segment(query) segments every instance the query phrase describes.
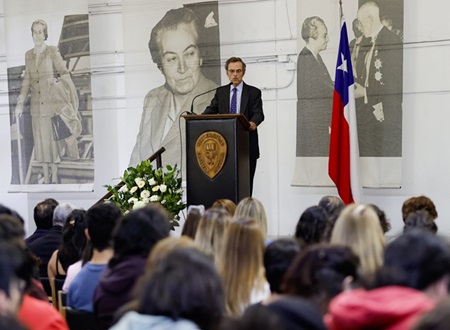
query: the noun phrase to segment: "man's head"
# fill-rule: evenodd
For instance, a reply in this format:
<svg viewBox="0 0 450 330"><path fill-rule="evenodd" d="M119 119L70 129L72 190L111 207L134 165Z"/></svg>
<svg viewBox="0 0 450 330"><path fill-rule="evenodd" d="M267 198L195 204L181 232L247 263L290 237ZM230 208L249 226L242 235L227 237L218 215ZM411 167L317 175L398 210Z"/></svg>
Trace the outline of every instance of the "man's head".
<svg viewBox="0 0 450 330"><path fill-rule="evenodd" d="M378 6L375 2L369 1L362 5L358 10L357 14L357 18L360 23L361 30L365 37L372 37L382 26L380 18L380 11Z"/></svg>
<svg viewBox="0 0 450 330"><path fill-rule="evenodd" d="M192 91L197 84L201 76L201 71L202 59L198 45L199 29L199 24L198 19L192 10L188 8L179 8L168 11L152 30L148 46L153 60L165 77L167 84L174 94L186 94Z"/></svg>
<svg viewBox="0 0 450 330"><path fill-rule="evenodd" d="M53 226L59 226L63 227L66 221L69 214L76 208L74 205L67 203L62 203L58 205L57 205L54 211L53 216Z"/></svg>
<svg viewBox="0 0 450 330"><path fill-rule="evenodd" d="M230 81L235 87L239 85L242 81L246 71L246 65L241 58L237 57L231 57L226 61L225 65L225 69Z"/></svg>
<svg viewBox="0 0 450 330"><path fill-rule="evenodd" d="M54 210L58 204L56 200L49 198L37 204L34 209L34 219L37 229L50 229L53 224L53 216Z"/></svg>
<svg viewBox="0 0 450 330"><path fill-rule="evenodd" d="M327 44L329 40L327 30L325 23L321 18L316 16L306 18L302 26L301 34L303 39L304 39L308 46L308 48L317 54L327 48Z"/></svg>
<svg viewBox="0 0 450 330"><path fill-rule="evenodd" d="M409 198L403 203L402 208L402 217L404 222L410 213L421 210L427 211L432 218L435 219L439 216L438 215L435 205L431 199L427 197L422 195L422 196L413 197Z"/></svg>
<svg viewBox="0 0 450 330"><path fill-rule="evenodd" d="M94 249L98 250L100 252L111 246L111 242L112 232L122 215L121 210L115 205L111 203L103 203L92 206L87 212L85 220L87 224L87 233Z"/></svg>
<svg viewBox="0 0 450 330"><path fill-rule="evenodd" d="M355 38L360 38L358 37L362 36L362 29L360 23L357 18L355 18L352 23L352 28Z"/></svg>

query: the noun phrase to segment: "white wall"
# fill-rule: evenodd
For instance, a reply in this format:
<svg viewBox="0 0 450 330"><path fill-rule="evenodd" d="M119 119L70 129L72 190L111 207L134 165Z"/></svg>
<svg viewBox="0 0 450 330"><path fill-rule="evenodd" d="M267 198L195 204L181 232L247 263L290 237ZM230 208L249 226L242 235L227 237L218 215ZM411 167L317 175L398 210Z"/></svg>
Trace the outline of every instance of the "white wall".
<svg viewBox="0 0 450 330"><path fill-rule="evenodd" d="M254 196L262 201L266 207L269 219L269 235L291 235L299 216L304 209L316 203L324 194L337 194L334 188L290 187L295 161L296 76L297 40L297 7L301 2L290 0L220 1L221 43L221 55L223 60L233 55L243 57L248 64L246 83L262 87L266 120L259 128L261 155L256 172ZM404 45L403 158L402 189L364 189L364 202L376 204L385 210L393 225L392 234L401 230L401 204L410 196L425 194L435 201L439 214L437 222L441 233L450 235L450 209L445 208L449 197L450 176L446 174L450 166L450 153L445 145L450 139L450 112L446 109L450 103L450 65L447 65L450 53L450 25L446 16L450 5L444 0L421 1L417 0L405 0ZM113 183L127 165L136 134L133 128L139 123L143 93L125 89L126 83L131 77L124 74L124 61L134 61L133 57L124 59L124 45L134 48L135 40L123 40L124 24L134 24L133 20L122 20L123 11L139 16L140 3L155 7L155 11L162 11L161 1L127 0L126 5L120 0L111 1L87 0L90 17L95 147L95 176L94 193L45 194L35 193L7 193L10 176L10 145L6 68L5 17L0 15L0 141L0 147L0 202L15 209L26 218L30 218L29 231L33 230L32 207L46 197L53 197L61 201L70 201L81 207L87 208L106 192L102 185ZM135 74L156 72L148 56L148 62L136 61ZM333 72L337 42L330 42L326 59L330 72ZM339 28L338 1L322 0L323 4L336 10L336 17L329 19ZM347 22L351 22L355 14L354 4L348 4ZM16 39L30 45L29 35L22 39L22 30ZM176 7L183 2L169 1ZM72 3L68 0L61 0L54 3ZM142 27L146 35L150 32L148 27ZM142 86L147 92L151 86ZM136 48L136 54L144 50Z"/></svg>

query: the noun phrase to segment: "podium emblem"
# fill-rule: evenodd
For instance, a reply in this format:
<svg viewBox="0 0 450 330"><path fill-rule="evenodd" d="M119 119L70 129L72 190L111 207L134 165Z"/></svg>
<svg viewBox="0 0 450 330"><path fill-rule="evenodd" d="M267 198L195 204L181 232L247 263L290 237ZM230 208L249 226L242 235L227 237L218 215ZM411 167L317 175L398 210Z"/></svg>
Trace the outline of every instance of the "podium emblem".
<svg viewBox="0 0 450 330"><path fill-rule="evenodd" d="M222 169L225 163L227 152L227 144L225 138L219 133L215 131L207 131L199 136L195 144L195 150L197 162L199 166L206 175L211 179L217 176L217 175Z"/></svg>

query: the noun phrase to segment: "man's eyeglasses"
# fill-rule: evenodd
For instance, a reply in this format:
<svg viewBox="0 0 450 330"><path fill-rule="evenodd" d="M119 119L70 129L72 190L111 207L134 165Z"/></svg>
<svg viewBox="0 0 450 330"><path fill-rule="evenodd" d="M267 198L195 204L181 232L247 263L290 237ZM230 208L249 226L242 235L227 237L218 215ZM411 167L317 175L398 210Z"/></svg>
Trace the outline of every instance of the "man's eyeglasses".
<svg viewBox="0 0 450 330"><path fill-rule="evenodd" d="M228 73L233 74L242 74L243 70L241 69L233 70L235 69L230 69L229 68Z"/></svg>

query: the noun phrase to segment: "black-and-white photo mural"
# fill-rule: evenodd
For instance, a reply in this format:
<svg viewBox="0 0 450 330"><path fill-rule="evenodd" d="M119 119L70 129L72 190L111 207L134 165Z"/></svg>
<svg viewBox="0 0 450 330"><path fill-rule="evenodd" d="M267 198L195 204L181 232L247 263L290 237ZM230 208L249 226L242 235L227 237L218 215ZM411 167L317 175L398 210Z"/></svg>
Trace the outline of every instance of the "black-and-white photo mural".
<svg viewBox="0 0 450 330"><path fill-rule="evenodd" d="M87 1L62 1L57 3L50 0L34 1L30 0L4 1L5 27L7 39L7 64L11 137L11 157L12 169L10 191L91 191L94 180L94 155L90 58L89 25Z"/></svg>
<svg viewBox="0 0 450 330"><path fill-rule="evenodd" d="M373 1L356 0L344 2L344 13L348 28L355 85L355 98L359 148L361 181L364 187L400 187L402 149L403 56L403 0L383 0ZM299 53L297 63L297 131L295 172L291 185L306 186L334 186L328 176L328 162L331 113L334 89L334 76L339 38L339 5L337 1L329 2L329 7L313 0L298 0L298 43Z"/></svg>

